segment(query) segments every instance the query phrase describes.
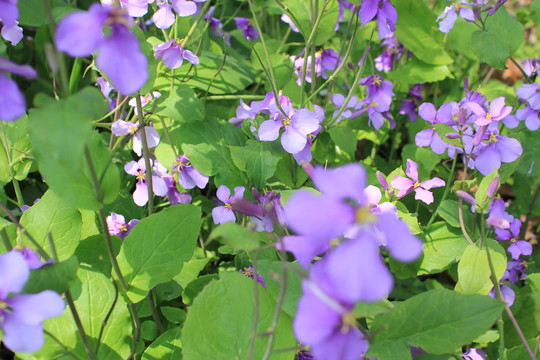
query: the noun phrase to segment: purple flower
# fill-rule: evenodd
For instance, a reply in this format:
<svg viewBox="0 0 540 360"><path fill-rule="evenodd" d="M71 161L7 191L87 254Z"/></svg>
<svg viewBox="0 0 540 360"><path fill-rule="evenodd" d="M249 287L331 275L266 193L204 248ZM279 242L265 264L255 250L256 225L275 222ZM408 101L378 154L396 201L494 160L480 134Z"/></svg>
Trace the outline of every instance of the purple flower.
<svg viewBox="0 0 540 360"><path fill-rule="evenodd" d="M389 33L395 32L395 25L397 22L398 13L392 4L387 0L363 0L359 12L359 18L363 26L372 20L377 16L379 40L387 37Z"/></svg>
<svg viewBox="0 0 540 360"><path fill-rule="evenodd" d="M484 360L486 359L486 355L485 354L482 350L471 348L466 352L462 354L462 357L467 360Z"/></svg>
<svg viewBox="0 0 540 360"><path fill-rule="evenodd" d="M20 23L17 21L19 16L19 12L17 6L17 0L0 0L0 22L2 22L3 26L1 30L1 36L6 40L10 41L12 45L17 45L23 37L23 29L17 25Z"/></svg>
<svg viewBox="0 0 540 360"><path fill-rule="evenodd" d="M484 108L475 102L470 102L465 105L477 116L475 119L475 124L479 126L483 126L491 124L494 121L499 121L503 119L510 114L513 108L512 106L504 106L505 102L505 97L499 97L490 102L490 109L488 112L484 110Z"/></svg>
<svg viewBox="0 0 540 360"><path fill-rule="evenodd" d="M527 277L526 271L527 267L524 259L519 259L515 261L507 261L507 268L500 282L507 280L511 283L509 284L515 285L519 280Z"/></svg>
<svg viewBox="0 0 540 360"><path fill-rule="evenodd" d="M154 2L154 0L120 0L120 6L126 9L129 16L134 17L143 17L148 11L148 4ZM114 0L101 0L102 5L114 6Z"/></svg>
<svg viewBox="0 0 540 360"><path fill-rule="evenodd" d="M333 118L335 118L339 112L342 107L345 106L345 109L335 121L336 123L341 121L341 119L346 118L351 118L353 113L348 109L355 109L358 104L358 100L355 95L351 97L346 105L345 104L345 97L344 95L338 93L338 94L333 95L331 99L332 103L336 108L333 114Z"/></svg>
<svg viewBox="0 0 540 360"><path fill-rule="evenodd" d="M133 138L133 150L138 156L142 156L142 143L140 131L137 131L138 127L138 120L136 123L132 123L121 120L116 120L113 124L111 128L112 133L116 136L123 136L137 132ZM154 148L158 145L160 141L160 137L158 131L151 126L146 126L145 130L147 141L148 148Z"/></svg>
<svg viewBox="0 0 540 360"><path fill-rule="evenodd" d="M184 59L190 62L194 65L199 65L199 58L194 54L191 51L183 49L177 42L174 38L168 41L168 42L159 44L154 47L154 56L157 60L162 59L165 66L170 69L175 69L180 67L183 63Z"/></svg>
<svg viewBox="0 0 540 360"><path fill-rule="evenodd" d="M417 105L423 98L421 94L421 84L416 84L410 87L409 94L410 98L406 98L402 99L402 103L399 110L400 114L408 116L410 121L413 122L417 119L416 109Z"/></svg>
<svg viewBox="0 0 540 360"><path fill-rule="evenodd" d="M485 176L489 174L500 167L502 163L509 163L514 161L522 154L523 150L518 140L504 136L501 136L495 131L485 134L483 138L487 140L487 144L482 142L477 149L477 155L474 162L474 165L479 172Z"/></svg>
<svg viewBox="0 0 540 360"><path fill-rule="evenodd" d="M284 108L288 113L288 118L284 119L280 116L279 120L267 120L262 123L258 130L258 136L261 141L273 141L277 139L281 128L285 128L281 138L281 143L284 149L289 153L294 154L300 152L305 146L307 142L307 135L318 129L319 125L317 114L311 111L306 108L297 110Z"/></svg>
<svg viewBox="0 0 540 360"><path fill-rule="evenodd" d="M173 166L173 171L179 173L178 180L181 186L185 189L191 189L196 186L202 189L207 185L209 178L208 176L202 174L191 165L189 165L189 158L184 155L180 155Z"/></svg>
<svg viewBox="0 0 540 360"><path fill-rule="evenodd" d="M503 241L510 241L511 243L507 249L511 254L513 259L516 260L522 255L528 256L532 254L532 244L524 240L516 240L520 233L522 222L518 219L514 219L510 224L509 228L505 229L495 228L495 232L497 235L496 240Z"/></svg>
<svg viewBox="0 0 540 360"><path fill-rule="evenodd" d="M500 288L501 294L504 300L508 305L508 306L512 306L514 302L515 298L515 293L509 286L505 285L500 285ZM492 288L488 295L489 296L495 299L497 298L496 292L495 288ZM467 359L484 359L486 358L468 357L464 357Z"/></svg>
<svg viewBox="0 0 540 360"><path fill-rule="evenodd" d="M439 22L439 30L444 33L449 33L453 27L458 15L467 21L472 22L475 20L475 17L472 9L463 7L463 5L469 5L464 1L459 1L454 4L446 7L442 14L438 17L436 21Z"/></svg>
<svg viewBox="0 0 540 360"><path fill-rule="evenodd" d="M239 17L235 18L236 25L238 29L242 30L243 36L249 41L253 41L259 38L259 33L256 28L252 26L251 20L248 18Z"/></svg>
<svg viewBox="0 0 540 360"><path fill-rule="evenodd" d="M172 10L173 8L180 17L184 17L194 15L197 11L197 7L196 3L192 1L180 0L171 0L171 5L168 0L156 0L156 5L157 3L159 9L155 12L152 18L156 26L160 29L167 29L171 27L175 20L175 16Z"/></svg>
<svg viewBox="0 0 540 360"><path fill-rule="evenodd" d="M125 165L124 169L127 173L131 175L136 176L137 180L136 188L133 194L133 198L135 203L139 206L144 206L148 201L148 186L146 180L146 170L145 161L142 157L138 162L132 161ZM168 190L165 181L161 177L153 175L152 178L152 187L153 193L159 196L165 196Z"/></svg>
<svg viewBox="0 0 540 360"><path fill-rule="evenodd" d="M293 32L300 33L299 29L297 27L292 20L288 15L284 13L283 15L282 13L281 20L284 22L288 24Z"/></svg>
<svg viewBox="0 0 540 360"><path fill-rule="evenodd" d="M161 177L165 182L167 186L167 198L171 205L182 204L189 204L192 200L192 196L188 193L180 193L177 187L177 183L175 179L172 175L166 175Z"/></svg>
<svg viewBox="0 0 540 360"><path fill-rule="evenodd" d="M212 217L215 224L222 224L228 222L235 222L236 218L232 206L237 202L242 200L245 188L241 186L239 187L235 187L233 196L231 196L230 189L224 185L221 185L217 191L217 198L224 203L224 206L218 206L212 210Z"/></svg>
<svg viewBox="0 0 540 360"><path fill-rule="evenodd" d="M106 218L109 233L120 238L124 240L131 230L140 220L136 219L131 220L126 224L124 216L115 213L111 213L111 215Z"/></svg>
<svg viewBox="0 0 540 360"><path fill-rule="evenodd" d="M391 180L391 186L398 190L397 196L400 198L405 196L415 190L415 200L421 200L429 205L433 202L433 194L429 190L434 187L441 187L445 185L445 181L437 177L421 182L418 179L418 167L417 163L410 159L408 159L406 173L410 179L401 176L397 176Z"/></svg>
<svg viewBox="0 0 540 360"><path fill-rule="evenodd" d="M281 201L281 195L277 194L273 191L268 191L260 195L254 187L252 191L262 210L262 215L259 217L253 216L249 219L256 225L256 230L260 232L265 231L270 232L274 232L274 224L285 225L285 213Z"/></svg>
<svg viewBox="0 0 540 360"><path fill-rule="evenodd" d="M51 259L45 262L43 262L39 256L30 248L24 248L20 250L17 249L23 256L27 264L31 271L32 270L39 269L45 265L52 264L53 260Z"/></svg>
<svg viewBox="0 0 540 360"><path fill-rule="evenodd" d="M317 51L315 54L315 64L312 64L313 56L307 56L307 60L304 55L304 51L301 52L300 56L291 56L290 58L293 62L295 70L295 74L298 76L297 83L300 86L302 82L302 73L305 61L307 61L305 81L312 84L314 77L322 76L324 80L328 78L327 72L335 70L341 61L340 55L332 49L327 49L323 51Z"/></svg>
<svg viewBox="0 0 540 360"><path fill-rule="evenodd" d="M26 110L26 102L23 94L19 89L15 81L4 74L10 73L22 76L30 79L34 79L37 77L37 73L33 68L28 65L18 65L4 58L0 57L0 120L9 121L14 121L24 115Z"/></svg>
<svg viewBox="0 0 540 360"><path fill-rule="evenodd" d="M394 62L399 60L402 54L404 48L403 44L397 41L397 39L393 33L388 33L385 39L381 43L381 45L384 49L382 53L374 59L376 71L387 72L393 69Z"/></svg>
<svg viewBox="0 0 540 360"><path fill-rule="evenodd" d="M60 295L48 289L37 294L19 294L30 277L30 269L23 256L17 251L10 252L0 255L0 298L0 328L3 333L3 343L11 350L17 352L33 352L38 350L43 346L44 342L42 322L46 319L58 316L63 312L65 305Z"/></svg>
<svg viewBox="0 0 540 360"><path fill-rule="evenodd" d="M20 23L16 20L15 25L9 27L5 25L2 27L1 31L1 35L5 40L10 41L13 46L17 45L22 39L23 37L23 29L17 25Z"/></svg>
<svg viewBox="0 0 540 360"><path fill-rule="evenodd" d="M133 26L133 19L125 14L124 10L112 7L103 7L99 4L93 4L87 12L77 12L68 14L59 22L55 38L58 49L67 53L73 57L83 57L91 55L94 51L98 50L96 65L109 79L115 88L123 95L129 95L141 89L148 79L148 62L146 57L141 51L137 37L128 28ZM110 34L106 37L102 29L106 26L110 27Z"/></svg>
<svg viewBox="0 0 540 360"><path fill-rule="evenodd" d="M245 267L243 270L239 270L239 272L247 277L254 279L254 271L253 266L247 266L249 267ZM263 286L265 288L267 288L267 286L262 276L257 272L257 282Z"/></svg>

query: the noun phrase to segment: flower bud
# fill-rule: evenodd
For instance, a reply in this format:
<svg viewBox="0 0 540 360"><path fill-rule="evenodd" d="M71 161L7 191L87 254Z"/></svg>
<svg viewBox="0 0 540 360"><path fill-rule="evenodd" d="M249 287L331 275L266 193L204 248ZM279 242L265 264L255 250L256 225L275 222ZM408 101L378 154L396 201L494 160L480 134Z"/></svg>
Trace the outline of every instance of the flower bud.
<svg viewBox="0 0 540 360"><path fill-rule="evenodd" d="M388 190L389 186L385 178L384 174L379 171L377 171L376 174L376 176L380 184L384 190Z"/></svg>
<svg viewBox="0 0 540 360"><path fill-rule="evenodd" d="M461 190L457 190L456 193L457 196L462 200L472 205L476 205L477 203L474 197L465 191Z"/></svg>
<svg viewBox="0 0 540 360"><path fill-rule="evenodd" d="M451 139L457 139L461 136L459 134L454 132L450 132L450 133L445 134L446 138Z"/></svg>
<svg viewBox="0 0 540 360"><path fill-rule="evenodd" d="M497 190L498 190L500 177L497 175L491 182L488 187L486 194L488 197L492 197L496 194Z"/></svg>

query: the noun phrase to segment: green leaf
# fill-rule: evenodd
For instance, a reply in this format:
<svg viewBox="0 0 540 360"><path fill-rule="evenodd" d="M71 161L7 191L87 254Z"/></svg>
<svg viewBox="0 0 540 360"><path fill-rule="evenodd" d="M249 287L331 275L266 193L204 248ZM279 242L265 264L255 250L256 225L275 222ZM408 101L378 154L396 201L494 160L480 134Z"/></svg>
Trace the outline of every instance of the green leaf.
<svg viewBox="0 0 540 360"><path fill-rule="evenodd" d="M152 360L175 359L182 359L182 345L180 339L181 327L176 327L169 330L164 333L151 344L145 351L142 356L142 360Z"/></svg>
<svg viewBox="0 0 540 360"><path fill-rule="evenodd" d="M154 114L162 116L166 116L172 119L176 122L186 122L199 121L204 118L202 111L202 103L196 95L192 88L184 84L180 84L176 86L174 91L162 91L162 96L156 100L157 105L154 111ZM157 123L155 127L160 127Z"/></svg>
<svg viewBox="0 0 540 360"><path fill-rule="evenodd" d="M476 184L477 179L475 177L474 179L468 180L456 180L451 190L454 192L457 190L470 191Z"/></svg>
<svg viewBox="0 0 540 360"><path fill-rule="evenodd" d="M204 275L197 278L189 283L185 288L182 294L182 299L183 303L187 306L191 306L194 300L201 291L206 286L213 280L218 278L218 274L207 274L209 275Z"/></svg>
<svg viewBox="0 0 540 360"><path fill-rule="evenodd" d="M395 82L401 82L406 84L427 83L435 82L443 80L447 78L454 78L447 65L435 65L427 63L415 58L413 58L397 70L388 73L388 78Z"/></svg>
<svg viewBox="0 0 540 360"><path fill-rule="evenodd" d="M240 185L244 183L242 172L237 167L232 160L229 148L232 146L240 146L244 145L245 139L241 132L231 124L225 122L221 122L212 119L207 121L204 126L197 124L186 124L180 129L171 134L174 143L181 144L181 149L178 153L185 153L189 158L193 166L202 173L208 176L216 175L215 183L217 187L223 183L231 188Z"/></svg>
<svg viewBox="0 0 540 360"><path fill-rule="evenodd" d="M343 126L334 126L328 131L332 140L335 144L338 147L348 155L351 159L355 159L355 156L357 144L357 139L353 131L349 127Z"/></svg>
<svg viewBox="0 0 540 360"><path fill-rule="evenodd" d="M476 30L471 36L471 46L476 55L484 62L498 69L506 69L505 63L510 54L509 48L507 44L501 40L497 33L487 32L480 30Z"/></svg>
<svg viewBox="0 0 540 360"><path fill-rule="evenodd" d="M495 178L498 174L497 168L491 173L483 178L479 185L479 187L475 194L475 199L477 203L476 207L480 210L484 210L478 212L483 212L487 211L489 206L490 200L487 196L487 191L491 183Z"/></svg>
<svg viewBox="0 0 540 360"><path fill-rule="evenodd" d="M178 204L165 209L142 220L135 226L125 240L117 258L120 267L128 286L127 296L134 303L138 302L144 298L149 290L158 284L169 281L180 272L183 263L191 258L196 244L196 240L199 233L201 214L200 208L192 205Z"/></svg>
<svg viewBox="0 0 540 360"><path fill-rule="evenodd" d="M428 64L437 65L447 65L453 63L453 58L446 53L442 44L442 37L436 29L435 24L436 17L424 1L414 0L401 0L393 3L399 15L396 27L395 35L404 45L408 49L420 60Z"/></svg>
<svg viewBox="0 0 540 360"><path fill-rule="evenodd" d="M19 16L18 20L20 26L26 26L39 27L48 23L47 19L47 15L42 1L38 0L25 0L18 4ZM65 2L58 0L53 0L50 4L51 8L62 6L66 6Z"/></svg>
<svg viewBox="0 0 540 360"><path fill-rule="evenodd" d="M459 213L459 202L452 200L445 200L441 202L439 208L438 213L450 226L458 228L460 227L460 223L458 215Z"/></svg>
<svg viewBox="0 0 540 360"><path fill-rule="evenodd" d="M516 170L516 171L522 174L529 174L536 177L540 177L540 162L537 161L540 157L540 132L536 131L521 131L516 135L516 139L519 140L523 148L523 154L519 159L518 157L519 165Z"/></svg>
<svg viewBox="0 0 540 360"><path fill-rule="evenodd" d="M2 122L2 129L5 136L0 137L0 181L5 182L10 182L14 176L18 180L24 180L28 173L32 164L32 160L29 155L31 147L30 140L28 133L28 118L26 115L14 122ZM9 158L12 164L9 163L5 149L8 149ZM8 171L11 164L12 172Z"/></svg>
<svg viewBox="0 0 540 360"><path fill-rule="evenodd" d="M80 236L82 225L82 220L80 212L61 199L53 191L48 190L36 204L24 212L20 220L21 225L29 232L36 241L49 255L52 254L47 237L47 232L50 231L60 260L65 260L71 257L75 252L80 240ZM29 244L32 248L34 244Z"/></svg>
<svg viewBox="0 0 540 360"><path fill-rule="evenodd" d="M199 259L194 257L192 259L184 263L180 273L174 277L174 280L184 288L192 281L196 279L199 274L205 267L212 258L208 257L208 258Z"/></svg>
<svg viewBox="0 0 540 360"><path fill-rule="evenodd" d="M331 37L335 36L335 31L334 31L339 12L339 6L337 2L331 0L326 7L325 10L315 34L314 41L315 45L321 45L327 42ZM309 36L313 28L311 20L311 9L309 0L286 0L282 3L291 11L298 21L300 26L306 35ZM321 1L317 10L317 14L321 11L323 2Z"/></svg>
<svg viewBox="0 0 540 360"><path fill-rule="evenodd" d="M540 23L540 0L533 0L530 6L531 8L531 18L536 24Z"/></svg>
<svg viewBox="0 0 540 360"><path fill-rule="evenodd" d="M468 244L466 240L463 236L460 230L454 229L449 229L444 222L436 222L429 227L424 234L419 235L425 243L423 250L423 256L422 261L418 275L432 274L441 272L447 269L453 263L460 259Z"/></svg>
<svg viewBox="0 0 540 360"><path fill-rule="evenodd" d="M456 291L462 292L466 294L478 294L487 295L494 286L490 278L491 272L489 265L485 248L481 250L475 246L469 245L463 254L458 265L458 274L459 280L456 286ZM490 250L490 254L495 272L495 276L498 280L502 277L506 269L506 256L505 251L496 241L488 239L487 244Z"/></svg>
<svg viewBox="0 0 540 360"><path fill-rule="evenodd" d="M109 278L101 273L93 271L89 268L79 267L76 279L70 289L82 324L86 334L89 339L92 349L96 349L98 337L104 321L112 307L112 311L103 331L99 352L95 358L99 359L118 360L126 359L131 351L131 335L132 321L126 304L122 296L117 296L118 294ZM36 353L18 353L17 356L23 359L42 360L49 360L64 356L71 359L67 352L71 352L81 359L88 359L87 355L73 320L73 316L67 307L61 316L44 321L44 328L55 337L57 341L52 340L49 336L45 336L45 345Z"/></svg>
<svg viewBox="0 0 540 360"><path fill-rule="evenodd" d="M68 260L57 263L49 264L45 265L40 268L35 270L31 270L29 278L22 291L22 293L34 294L49 289L61 294L63 294L70 286L72 282L76 277L77 271L79 264L78 260L76 256L72 256Z"/></svg>
<svg viewBox="0 0 540 360"><path fill-rule="evenodd" d="M183 66L175 70L175 76L178 82L187 76L190 77L189 84L202 90L214 94L228 94L235 93L246 88L248 86L253 83L254 76L249 63L241 58L230 54L226 56L203 50L198 55L201 64L194 66L188 76L189 66ZM171 81L167 79L167 88Z"/></svg>
<svg viewBox="0 0 540 360"><path fill-rule="evenodd" d="M220 279L210 282L199 294L190 308L182 330L183 360L202 360L207 359L217 360L246 359L249 352L253 329L255 309L255 300L253 292L253 280L235 272L225 272L220 274ZM276 304L274 300L264 288L259 287L258 300L258 306L259 316L255 333L260 334L271 328L273 315ZM284 349L296 346L296 341L292 332L292 322L290 317L282 312L279 318L275 332L273 349ZM266 336L255 336L252 359L262 359L267 346L268 340ZM291 360L294 356L294 350L274 353L269 359L274 360Z"/></svg>
<svg viewBox="0 0 540 360"><path fill-rule="evenodd" d="M179 308L168 306L164 306L160 308L160 310L164 317L169 321L173 323L180 323L184 321L185 320L187 315L185 311Z"/></svg>
<svg viewBox="0 0 540 360"><path fill-rule="evenodd" d="M44 108L30 110L30 120L29 129L33 152L38 163L41 174L51 189L55 190L60 197L75 207L94 210L103 207L95 195L87 163L83 154L84 145L88 144L90 153L99 177L107 161L109 150L100 144L101 139L97 133L92 131L92 120L101 116L106 111L106 104L102 95L96 88L87 87L78 93L65 99L51 103ZM104 202L110 201L117 194L119 185L118 171L115 166L110 166L104 180L101 184L101 191L104 195Z"/></svg>
<svg viewBox="0 0 540 360"><path fill-rule="evenodd" d="M443 142L444 142L451 145L456 146L461 148L461 143L459 139L449 139L446 135L446 134L451 133L455 133L455 129L447 125L440 123L436 123L438 124L429 125L429 127L434 127L438 135L439 135Z"/></svg>
<svg viewBox="0 0 540 360"><path fill-rule="evenodd" d="M378 360L395 359L385 348L390 346L407 345L421 347L428 353L437 354L451 353L456 348L469 343L489 329L500 315L504 304L487 296L462 294L447 290L438 289L428 291L397 304L390 312L376 317L369 331L374 334L374 341L368 352L368 356L377 356Z"/></svg>
<svg viewBox="0 0 540 360"><path fill-rule="evenodd" d="M215 239L222 238L223 243L236 250L243 250L250 251L258 248L263 237L261 233L252 231L235 223L229 222L215 227L208 239Z"/></svg>
<svg viewBox="0 0 540 360"><path fill-rule="evenodd" d="M232 154L232 158L238 168L246 172L249 179L255 188L262 189L266 185L266 181L273 176L277 166L277 164L281 158L282 152L280 149L276 148L275 144L268 142L264 142L256 140L248 140L246 146L238 149Z"/></svg>
<svg viewBox="0 0 540 360"><path fill-rule="evenodd" d="M519 48L525 37L523 25L512 17L504 7L502 7L492 16L487 19L488 27L488 32L494 33L499 37L499 41L504 42L508 47L510 55L514 55Z"/></svg>

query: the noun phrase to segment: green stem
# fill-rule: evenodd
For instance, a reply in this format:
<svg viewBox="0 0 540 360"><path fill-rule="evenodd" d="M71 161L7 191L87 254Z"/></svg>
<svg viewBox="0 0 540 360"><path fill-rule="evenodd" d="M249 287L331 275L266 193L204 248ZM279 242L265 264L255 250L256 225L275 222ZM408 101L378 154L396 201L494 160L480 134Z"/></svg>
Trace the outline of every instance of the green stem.
<svg viewBox="0 0 540 360"><path fill-rule="evenodd" d="M145 128L146 125L144 120L142 108L142 103L139 95L135 97L139 123L142 126L140 130L142 147L143 149L143 155L145 162L145 167L147 187L148 199L148 216L152 215L153 211L153 192L152 169L152 165L151 165L146 133Z"/></svg>
<svg viewBox="0 0 540 360"><path fill-rule="evenodd" d="M526 234L528 226L538 199L540 194L540 178L539 178L536 183L533 197L527 213L525 221L522 226L520 235L520 239L525 239Z"/></svg>
<svg viewBox="0 0 540 360"><path fill-rule="evenodd" d="M10 251L13 249L10 242L7 234L4 228L3 230L0 230L0 237L2 240L4 244L5 249L9 252Z"/></svg>
<svg viewBox="0 0 540 360"><path fill-rule="evenodd" d="M4 127L4 123L2 120L0 123L1 124L3 139L3 146L8 162L8 167L10 175L12 179L13 186L17 200L18 205L20 209L24 205L24 201L18 180L15 179L15 175L13 171L13 167L11 158L10 153L8 147L8 143L7 138Z"/></svg>
<svg viewBox="0 0 540 360"><path fill-rule="evenodd" d="M203 18L207 11L211 3L211 1L207 1L204 6L202 10L184 38L180 44L180 46L184 47L187 42L191 37L197 28L198 25Z"/></svg>
<svg viewBox="0 0 540 360"><path fill-rule="evenodd" d="M426 227L427 228L433 223L436 218L437 215L440 207L442 203L446 198L448 195L450 190L450 186L452 182L454 177L454 173L457 161L457 156L454 156L451 169L450 172L443 195L440 202L439 202Z"/></svg>
<svg viewBox="0 0 540 360"><path fill-rule="evenodd" d="M154 299L152 290L150 290L148 296L152 318L154 321L156 325L159 335L163 334L164 330L159 318Z"/></svg>
<svg viewBox="0 0 540 360"><path fill-rule="evenodd" d="M509 58L520 71L524 76L526 79L528 83L533 83L532 79L526 73L520 64L511 56Z"/></svg>
<svg viewBox="0 0 540 360"><path fill-rule="evenodd" d="M80 78L80 73L82 65L82 59L80 58L75 58L72 69L69 81L69 89L70 93L74 93L77 90Z"/></svg>

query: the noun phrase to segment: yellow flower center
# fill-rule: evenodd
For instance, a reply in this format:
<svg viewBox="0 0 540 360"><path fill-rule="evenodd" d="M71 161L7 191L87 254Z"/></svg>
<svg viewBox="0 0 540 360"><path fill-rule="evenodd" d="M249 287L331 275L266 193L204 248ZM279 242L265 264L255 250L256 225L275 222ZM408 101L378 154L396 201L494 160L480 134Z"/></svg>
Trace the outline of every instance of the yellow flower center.
<svg viewBox="0 0 540 360"><path fill-rule="evenodd" d="M381 84L381 80L383 80L377 76L374 76L372 81L372 85L379 85Z"/></svg>
<svg viewBox="0 0 540 360"><path fill-rule="evenodd" d="M7 303L3 302L5 301L0 300L0 310L7 309L8 307Z"/></svg>
<svg viewBox="0 0 540 360"><path fill-rule="evenodd" d="M118 226L121 231L123 232L127 232L127 228L125 224L120 225Z"/></svg>
<svg viewBox="0 0 540 360"><path fill-rule="evenodd" d="M291 124L291 120L287 118L288 119L283 120L283 125L286 127Z"/></svg>
<svg viewBox="0 0 540 360"><path fill-rule="evenodd" d="M417 181L414 185L414 189L418 188L420 185L419 181Z"/></svg>
<svg viewBox="0 0 540 360"><path fill-rule="evenodd" d="M346 334L348 332L350 327L355 327L356 325L356 321L355 317L352 312L349 312L344 315L343 314L342 321L343 323L341 328L341 332L344 334Z"/></svg>
<svg viewBox="0 0 540 360"><path fill-rule="evenodd" d="M378 102L377 104L374 100L370 105L372 108L377 106L378 104Z"/></svg>
<svg viewBox="0 0 540 360"><path fill-rule="evenodd" d="M377 218L377 216L372 214L370 206L366 206L356 210L355 214L357 222L361 223L364 222L376 222Z"/></svg>
<svg viewBox="0 0 540 360"><path fill-rule="evenodd" d="M231 204L230 203L226 203L223 205L227 208L232 210Z"/></svg>
<svg viewBox="0 0 540 360"><path fill-rule="evenodd" d="M489 139L490 142L497 143L498 139L497 139L498 137L499 136L494 133L491 133Z"/></svg>
<svg viewBox="0 0 540 360"><path fill-rule="evenodd" d="M493 116L489 113L484 117L488 120L490 120L492 117Z"/></svg>
<svg viewBox="0 0 540 360"><path fill-rule="evenodd" d="M147 174L143 173L140 169L138 172L137 178L136 176L137 180L144 180L146 175Z"/></svg>

